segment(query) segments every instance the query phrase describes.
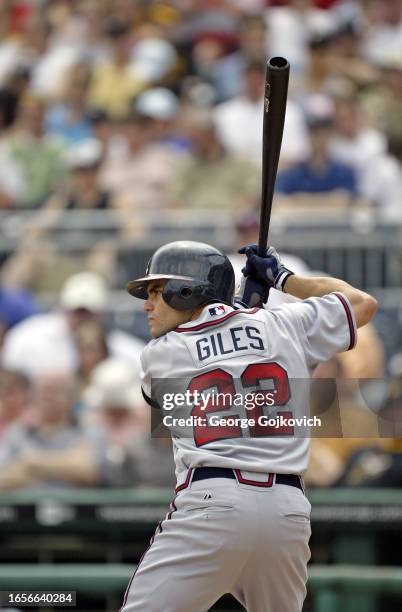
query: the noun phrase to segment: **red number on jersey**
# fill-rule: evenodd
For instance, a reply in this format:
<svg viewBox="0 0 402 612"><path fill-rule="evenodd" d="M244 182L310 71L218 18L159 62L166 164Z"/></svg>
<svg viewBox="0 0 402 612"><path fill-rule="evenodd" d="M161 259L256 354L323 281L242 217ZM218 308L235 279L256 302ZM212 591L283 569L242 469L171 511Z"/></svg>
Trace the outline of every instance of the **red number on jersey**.
<svg viewBox="0 0 402 612"><path fill-rule="evenodd" d="M227 400L235 395L235 389L232 377L229 373L221 369L216 369L193 378L188 388L191 393L195 391L201 392L214 389L219 394L218 401L210 401L204 408L204 404L197 404L192 411L192 416L202 420L202 425L194 425L194 438L197 446L201 446L209 442L223 439L241 437L241 430L239 426L221 425L223 426L209 426L207 420L206 415L210 412L219 412L231 409L231 402Z"/></svg>
<svg viewBox="0 0 402 612"><path fill-rule="evenodd" d="M247 394L251 401L250 395L254 396L263 394L266 395L266 405L271 406L281 406L286 404L290 398L290 389L288 377L286 371L276 362L264 363L251 364L246 368L241 376L242 384L244 389L257 386L258 382L264 380L272 380L274 385L274 389L267 391L257 391ZM250 433L251 437L259 437L277 435L294 435L294 428L290 426L274 427L268 424L262 424L258 422L263 413L261 402L260 400L255 405L247 410L247 418L255 421L255 425L250 425ZM282 416L285 418L291 418L293 414L289 411L278 411L275 416ZM272 393L274 396L274 404L272 404Z"/></svg>
<svg viewBox="0 0 402 612"><path fill-rule="evenodd" d="M191 393L215 389L219 395L219 401L210 401L204 410L200 404L193 407L192 416L200 418L202 425L194 425L194 440L198 447L211 442L224 439L241 437L243 433L239 425L233 425L209 426L207 421L206 414L230 410L231 406L228 398L235 396L236 391L232 376L227 372L221 369L216 369L193 378L188 388ZM258 393L275 394L274 406L286 405L290 398L290 388L287 373L280 365L275 362L270 363L250 364L243 372L241 376L242 385L246 389L252 386L257 386L258 382L264 380L272 380L274 388L269 391L255 391L247 394L251 404L252 396ZM293 435L293 427L275 428L271 426L258 424L258 418L263 414L261 405L255 405L247 411L247 419L255 419L256 425L249 427L251 437L256 437L278 435ZM276 413L288 418L293 415L289 410ZM231 419L240 416L231 414ZM267 405L272 404L267 398Z"/></svg>

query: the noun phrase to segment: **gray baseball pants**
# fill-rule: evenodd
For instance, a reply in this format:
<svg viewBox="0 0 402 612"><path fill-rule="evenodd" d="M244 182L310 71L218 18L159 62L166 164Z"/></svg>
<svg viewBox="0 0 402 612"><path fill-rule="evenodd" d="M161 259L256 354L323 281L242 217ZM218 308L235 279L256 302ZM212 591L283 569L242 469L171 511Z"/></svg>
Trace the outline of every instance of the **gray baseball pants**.
<svg viewBox="0 0 402 612"><path fill-rule="evenodd" d="M206 612L224 593L230 593L250 612L301 612L306 593L307 565L310 555L308 543L310 535L310 503L299 488L277 483L266 489L224 478L211 478L191 483L178 493L165 520L160 523L152 540L127 588L121 612Z"/></svg>

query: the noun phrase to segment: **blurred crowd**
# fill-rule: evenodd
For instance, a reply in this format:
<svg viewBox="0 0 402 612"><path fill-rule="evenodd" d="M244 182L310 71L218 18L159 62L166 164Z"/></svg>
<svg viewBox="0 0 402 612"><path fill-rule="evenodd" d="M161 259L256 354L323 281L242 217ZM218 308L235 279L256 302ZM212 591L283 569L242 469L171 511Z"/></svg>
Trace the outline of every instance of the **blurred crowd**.
<svg viewBox="0 0 402 612"><path fill-rule="evenodd" d="M259 0L3 0L0 10L0 207L7 210L57 207L69 210L83 208L99 209L116 208L124 216L148 207L157 210L173 207L236 209L247 207L258 193L261 158L262 102L266 57L283 54L291 63L290 90L277 191L285 196L329 193L345 205L361 198L382 215L400 216L402 140L402 7L399 0L293 0L278 2Z"/></svg>
<svg viewBox="0 0 402 612"><path fill-rule="evenodd" d="M112 213L117 221L115 237L124 245L144 238L162 213L179 210L216 211L239 219L239 244L251 242L256 230L253 213L260 194L263 96L266 59L276 55L286 56L291 65L290 87L276 192L276 207L352 210L361 207L374 219L402 221L402 2L393 0L5 0L0 3L0 212L12 217L26 210L32 213L15 253L0 252L0 466L0 489L87 486L171 485L174 480L170 442L164 438L149 439L149 413L142 398L139 380L140 339L109 325L105 316L111 305L108 283L114 285L113 246L102 241L102 249L93 249L74 265L58 256L47 243L48 230L72 211ZM351 466L361 474L363 443L341 447L314 441L311 485L366 482L365 476L341 480ZM376 378L386 373L383 346L373 327L352 357L353 364L340 358L324 370L346 378ZM388 473L390 456L393 473L399 474L399 443L390 441L375 446L367 464ZM59 291L59 305L48 313L39 301L35 291L50 287ZM356 388L347 395L359 407ZM395 360L396 371L402 374L402 366Z"/></svg>

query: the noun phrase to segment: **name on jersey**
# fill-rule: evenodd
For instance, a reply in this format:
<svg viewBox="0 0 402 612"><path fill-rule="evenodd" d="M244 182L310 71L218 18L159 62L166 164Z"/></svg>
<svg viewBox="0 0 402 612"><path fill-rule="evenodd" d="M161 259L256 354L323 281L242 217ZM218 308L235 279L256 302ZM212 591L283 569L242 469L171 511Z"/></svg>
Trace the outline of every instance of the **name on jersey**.
<svg viewBox="0 0 402 612"><path fill-rule="evenodd" d="M263 322L257 321L253 321L251 324L245 323L242 325L233 325L224 329L207 332L200 336L192 337L186 339L194 360L199 365L203 365L215 361L236 356L240 354L261 354L267 350L265 335L265 327Z"/></svg>

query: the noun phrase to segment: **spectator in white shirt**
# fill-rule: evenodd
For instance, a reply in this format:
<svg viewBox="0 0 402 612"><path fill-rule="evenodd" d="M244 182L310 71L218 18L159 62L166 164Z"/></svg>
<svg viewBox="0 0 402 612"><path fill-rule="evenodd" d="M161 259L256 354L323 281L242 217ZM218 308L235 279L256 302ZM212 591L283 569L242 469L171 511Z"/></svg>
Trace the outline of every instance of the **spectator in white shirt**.
<svg viewBox="0 0 402 612"><path fill-rule="evenodd" d="M243 94L217 106L214 111L214 120L220 139L227 150L232 153L243 155L258 165L261 163L263 109L263 93L265 78L265 64L253 61L247 65L245 72L245 88ZM286 165L301 160L306 156L308 144L308 138L302 112L294 102L288 99L281 153L281 164Z"/></svg>
<svg viewBox="0 0 402 612"><path fill-rule="evenodd" d="M384 57L392 55L396 58L402 56L402 3L398 0L367 0L362 4L365 13L366 23L365 35L362 47L362 53L369 61L376 62Z"/></svg>
<svg viewBox="0 0 402 612"><path fill-rule="evenodd" d="M389 221L398 220L402 220L402 134L388 135L388 149L387 153L376 156L370 163L367 168L366 195L377 207L377 214L380 219Z"/></svg>
<svg viewBox="0 0 402 612"><path fill-rule="evenodd" d="M94 273L82 272L67 279L61 291L60 298L61 310L33 316L15 326L6 334L2 354L3 367L19 370L34 378L50 368L74 374L78 368L78 357L75 336L75 331L83 321L101 317L107 308L108 294L106 284L100 276ZM107 338L108 349L111 355L119 356L128 359L137 367L143 345L142 341L120 330L114 329L108 331Z"/></svg>
<svg viewBox="0 0 402 612"><path fill-rule="evenodd" d="M367 183L370 179L367 171L369 164L375 157L384 153L386 149L386 139L384 135L367 124L363 108L356 97L345 96L335 99L334 130L330 148L332 155L336 160L352 166L357 173L358 190L361 195L369 197L367 190Z"/></svg>

